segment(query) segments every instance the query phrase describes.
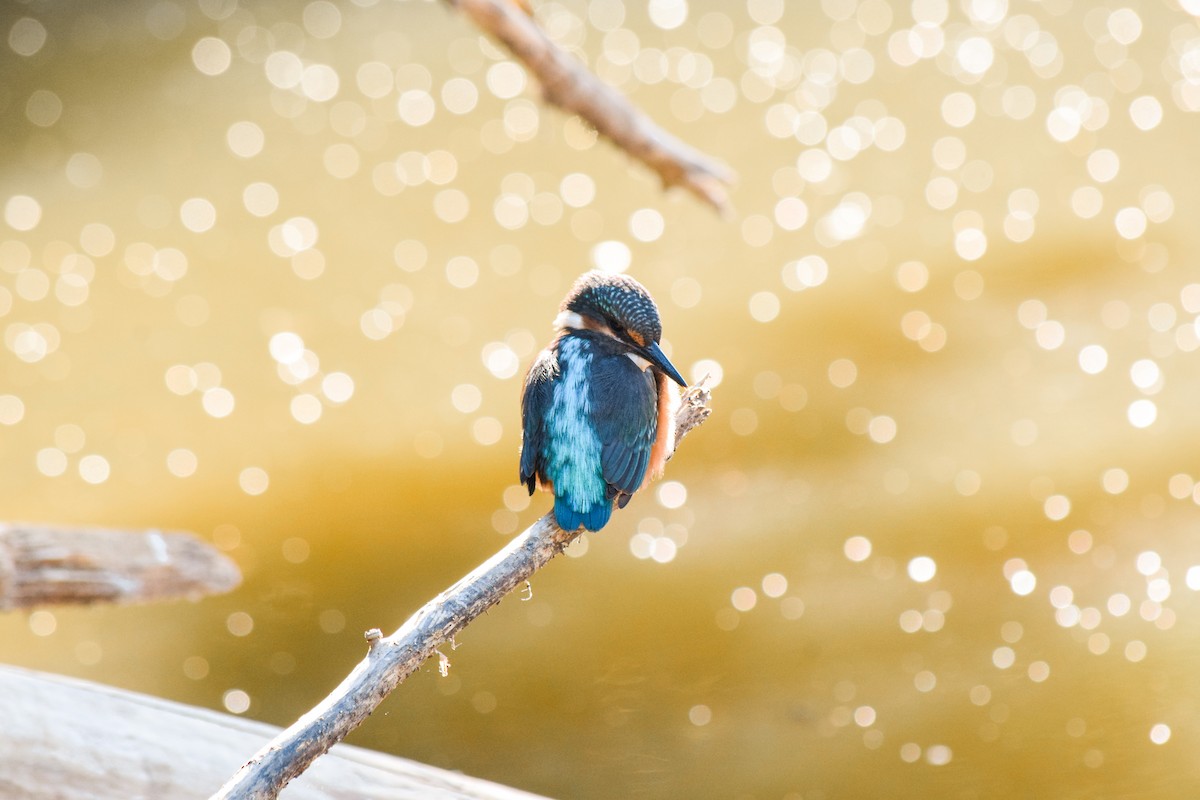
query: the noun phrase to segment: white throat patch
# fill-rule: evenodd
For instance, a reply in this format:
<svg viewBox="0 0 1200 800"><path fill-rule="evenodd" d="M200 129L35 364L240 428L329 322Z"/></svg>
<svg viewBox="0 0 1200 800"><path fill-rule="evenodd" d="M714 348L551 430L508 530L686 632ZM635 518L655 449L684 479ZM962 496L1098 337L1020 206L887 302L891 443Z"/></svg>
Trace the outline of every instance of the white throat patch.
<svg viewBox="0 0 1200 800"><path fill-rule="evenodd" d="M645 371L651 368L651 362L638 354L633 352L624 353L642 370Z"/></svg>

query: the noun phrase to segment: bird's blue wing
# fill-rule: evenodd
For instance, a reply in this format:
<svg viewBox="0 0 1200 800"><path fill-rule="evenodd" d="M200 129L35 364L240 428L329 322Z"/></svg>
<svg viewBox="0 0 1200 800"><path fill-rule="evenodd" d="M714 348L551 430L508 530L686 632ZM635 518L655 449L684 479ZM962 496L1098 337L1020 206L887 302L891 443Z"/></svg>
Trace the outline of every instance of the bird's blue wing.
<svg viewBox="0 0 1200 800"><path fill-rule="evenodd" d="M656 433L657 421L656 389L652 375L642 370L623 354L602 359L594 368L591 394L593 414L599 439L602 443L602 471L611 496L615 497L619 507L623 507L630 497L643 483Z"/></svg>
<svg viewBox="0 0 1200 800"><path fill-rule="evenodd" d="M548 349L543 351L531 366L526 376L522 399L522 415L523 431L519 471L521 483L525 484L532 495L536 487L538 476L545 476L546 418L552 402L554 382L559 378L559 366L555 349Z"/></svg>

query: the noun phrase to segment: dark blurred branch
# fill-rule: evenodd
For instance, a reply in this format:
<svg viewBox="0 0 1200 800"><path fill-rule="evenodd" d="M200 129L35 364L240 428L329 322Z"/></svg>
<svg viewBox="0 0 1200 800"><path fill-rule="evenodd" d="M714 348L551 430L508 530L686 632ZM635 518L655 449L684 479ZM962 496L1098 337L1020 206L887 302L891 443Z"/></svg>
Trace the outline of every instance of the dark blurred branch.
<svg viewBox="0 0 1200 800"><path fill-rule="evenodd" d="M230 591L241 582L240 572L231 560L190 533L150 531L121 531L93 528L58 528L21 524L0 524L0 610L46 605L106 602L136 603L183 597L192 598Z"/></svg>
<svg viewBox="0 0 1200 800"><path fill-rule="evenodd" d="M681 185L725 216L731 212L727 188L734 178L733 172L725 165L694 149L661 128L620 93L604 83L584 66L552 42L531 17L514 0L446 0L473 20L475 24L505 45L525 65L541 84L545 101L581 117L628 154L644 163L657 173L666 187Z"/></svg>
<svg viewBox="0 0 1200 800"><path fill-rule="evenodd" d="M378 630L368 631L369 653L330 695L259 751L212 798L264 799L276 797L283 787L366 719L388 694L424 663L437 649L510 592L521 585L577 537L579 531L565 532L556 525L551 514L547 514L488 560L424 606L389 637L383 638ZM711 395L705 380L687 390L676 418L676 443L709 416Z"/></svg>

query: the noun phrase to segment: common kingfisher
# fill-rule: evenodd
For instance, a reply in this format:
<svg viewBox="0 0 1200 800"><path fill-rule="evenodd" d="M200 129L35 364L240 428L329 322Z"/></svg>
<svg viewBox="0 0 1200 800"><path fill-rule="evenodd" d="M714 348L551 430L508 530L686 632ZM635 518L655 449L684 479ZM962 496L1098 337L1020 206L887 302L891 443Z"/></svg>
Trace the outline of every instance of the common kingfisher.
<svg viewBox="0 0 1200 800"><path fill-rule="evenodd" d="M662 331L658 310L648 291L631 276L592 271L580 276L564 299L554 322L556 333L550 344L539 354L526 375L522 400L523 435L519 472L531 495L536 487L554 493L554 519L564 531L599 530L609 521L614 504L621 509L650 478L660 475L674 445L677 391L668 381L688 385L659 347Z"/></svg>

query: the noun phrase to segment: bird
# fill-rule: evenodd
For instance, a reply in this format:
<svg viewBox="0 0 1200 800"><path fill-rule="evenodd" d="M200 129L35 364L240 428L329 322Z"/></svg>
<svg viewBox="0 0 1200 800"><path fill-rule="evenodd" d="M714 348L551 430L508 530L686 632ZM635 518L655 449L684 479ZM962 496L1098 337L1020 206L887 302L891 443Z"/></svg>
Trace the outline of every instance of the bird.
<svg viewBox="0 0 1200 800"><path fill-rule="evenodd" d="M598 531L609 521L614 507L624 508L634 493L660 474L674 447L674 415L680 396L672 382L686 388L686 382L661 349L662 326L657 306L644 286L629 275L590 270L578 278L562 302L554 322L555 336L533 361L525 377L521 404L522 428L519 475L531 496L537 488L554 493L554 521L565 531Z"/></svg>

